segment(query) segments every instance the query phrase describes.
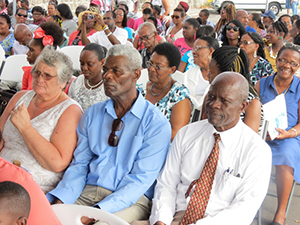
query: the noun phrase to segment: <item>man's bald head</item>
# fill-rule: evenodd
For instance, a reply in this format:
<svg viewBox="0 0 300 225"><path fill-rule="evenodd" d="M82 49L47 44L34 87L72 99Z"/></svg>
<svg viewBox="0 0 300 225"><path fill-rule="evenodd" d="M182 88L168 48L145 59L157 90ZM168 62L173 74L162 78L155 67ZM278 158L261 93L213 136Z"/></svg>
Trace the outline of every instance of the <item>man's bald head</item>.
<svg viewBox="0 0 300 225"><path fill-rule="evenodd" d="M33 36L32 33L26 24L17 24L15 27L14 32L14 36L17 41L22 45L23 45L27 46L30 41L31 40Z"/></svg>
<svg viewBox="0 0 300 225"><path fill-rule="evenodd" d="M239 20L245 28L248 26L248 15L247 11L243 10L238 10L235 15L235 19Z"/></svg>
<svg viewBox="0 0 300 225"><path fill-rule="evenodd" d="M225 72L220 74L215 78L211 84L207 97L206 102L206 111L208 118L209 122L219 131L227 130L235 126L240 119L240 115L246 108L248 104L247 100L249 89L249 85L247 80L243 76L238 73L234 72Z"/></svg>

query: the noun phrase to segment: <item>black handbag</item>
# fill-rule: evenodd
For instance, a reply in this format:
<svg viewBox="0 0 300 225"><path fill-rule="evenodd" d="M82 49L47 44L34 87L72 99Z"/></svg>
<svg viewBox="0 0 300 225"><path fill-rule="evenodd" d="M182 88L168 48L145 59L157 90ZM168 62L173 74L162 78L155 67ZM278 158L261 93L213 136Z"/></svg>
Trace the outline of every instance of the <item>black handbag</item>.
<svg viewBox="0 0 300 225"><path fill-rule="evenodd" d="M1 90L0 93L0 116L2 115L4 111L10 100L17 91L13 89L8 89L10 90Z"/></svg>

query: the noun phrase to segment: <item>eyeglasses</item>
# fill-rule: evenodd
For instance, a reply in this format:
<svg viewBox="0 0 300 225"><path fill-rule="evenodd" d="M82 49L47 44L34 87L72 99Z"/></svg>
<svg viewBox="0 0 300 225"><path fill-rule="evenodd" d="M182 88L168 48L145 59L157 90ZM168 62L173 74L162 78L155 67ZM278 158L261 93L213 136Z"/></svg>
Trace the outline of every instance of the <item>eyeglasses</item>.
<svg viewBox="0 0 300 225"><path fill-rule="evenodd" d="M121 130L123 125L123 121L120 119L115 119L112 124L111 131L110 136L109 134L108 143L109 145L114 147L118 146L119 138L115 133L116 131L120 131Z"/></svg>
<svg viewBox="0 0 300 225"><path fill-rule="evenodd" d="M140 42L141 41L145 40L145 41L149 40L151 36L154 32L155 31L152 32L148 35L143 37L139 37Z"/></svg>
<svg viewBox="0 0 300 225"><path fill-rule="evenodd" d="M27 18L27 15L25 14L18 13L17 16Z"/></svg>
<svg viewBox="0 0 300 225"><path fill-rule="evenodd" d="M42 16L42 14L40 13L33 13L33 16Z"/></svg>
<svg viewBox="0 0 300 225"><path fill-rule="evenodd" d="M176 18L174 19L179 19L181 17L177 15L172 15L171 18L173 19Z"/></svg>
<svg viewBox="0 0 300 225"><path fill-rule="evenodd" d="M194 46L193 49L193 51L197 52L198 50L206 48L210 48L207 46Z"/></svg>
<svg viewBox="0 0 300 225"><path fill-rule="evenodd" d="M54 76L47 74L41 73L40 71L36 70L31 72L33 78L37 79L40 75L43 79L44 80L48 81L55 77L59 76L58 75Z"/></svg>
<svg viewBox="0 0 300 225"><path fill-rule="evenodd" d="M245 41L247 40L239 42L239 46L242 45L247 46L247 45L255 43L256 42Z"/></svg>
<svg viewBox="0 0 300 225"><path fill-rule="evenodd" d="M278 58L278 61L283 64L287 64L288 63L293 67L298 67L299 65L299 63L291 62L289 62L285 59Z"/></svg>
<svg viewBox="0 0 300 225"><path fill-rule="evenodd" d="M232 29L236 32L239 31L240 28L235 26L230 26L230 25L226 27L226 30L229 31Z"/></svg>
<svg viewBox="0 0 300 225"><path fill-rule="evenodd" d="M150 69L154 66L155 70L158 71L163 69L170 68L168 66L166 67L161 66L157 64L153 64L151 61L147 61L149 62L146 62L147 68Z"/></svg>
<svg viewBox="0 0 300 225"><path fill-rule="evenodd" d="M292 25L292 22L282 22L287 26L288 25Z"/></svg>
<svg viewBox="0 0 300 225"><path fill-rule="evenodd" d="M117 14L116 12L116 16L124 16L124 14L122 13Z"/></svg>

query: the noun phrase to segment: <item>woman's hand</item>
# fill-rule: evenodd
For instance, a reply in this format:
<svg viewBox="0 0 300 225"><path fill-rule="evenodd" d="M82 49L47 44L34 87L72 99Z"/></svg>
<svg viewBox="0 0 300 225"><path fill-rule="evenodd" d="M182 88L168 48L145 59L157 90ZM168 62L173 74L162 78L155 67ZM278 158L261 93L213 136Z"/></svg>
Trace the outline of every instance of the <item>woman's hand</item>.
<svg viewBox="0 0 300 225"><path fill-rule="evenodd" d="M82 24L86 24L88 15L90 14L86 12L86 14L85 12L82 16Z"/></svg>
<svg viewBox="0 0 300 225"><path fill-rule="evenodd" d="M30 117L29 113L28 113L27 109L23 103L22 105L17 107L16 109L12 110L10 114L11 114L11 118L10 119L12 123L19 131L22 135L22 131L26 130L27 128L31 126Z"/></svg>
<svg viewBox="0 0 300 225"><path fill-rule="evenodd" d="M276 128L276 129L279 133L279 135L275 138L280 140L283 139L290 138L294 138L295 136L295 132L291 130L287 131L284 129Z"/></svg>

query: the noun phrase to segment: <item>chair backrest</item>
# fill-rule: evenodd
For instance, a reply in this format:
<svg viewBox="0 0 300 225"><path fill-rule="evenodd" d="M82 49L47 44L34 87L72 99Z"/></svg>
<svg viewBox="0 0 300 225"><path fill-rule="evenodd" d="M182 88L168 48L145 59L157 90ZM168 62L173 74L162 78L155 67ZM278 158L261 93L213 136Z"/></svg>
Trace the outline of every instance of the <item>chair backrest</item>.
<svg viewBox="0 0 300 225"><path fill-rule="evenodd" d="M148 70L146 69L142 69L141 71L141 75L137 82L137 86L141 87L144 91L146 88L147 82L149 81L148 74Z"/></svg>
<svg viewBox="0 0 300 225"><path fill-rule="evenodd" d="M79 58L80 60L80 54L84 46L67 46L60 49L58 50L63 53L70 57L73 64L73 69L76 70L81 70L80 67L80 63Z"/></svg>
<svg viewBox="0 0 300 225"><path fill-rule="evenodd" d="M30 66L30 64L28 63L26 54L21 54L17 55L14 55L10 56L7 58L5 60L2 67L0 79L2 80L18 82L22 82L22 80L24 72L22 69L23 66Z"/></svg>
<svg viewBox="0 0 300 225"><path fill-rule="evenodd" d="M172 78L175 80L176 80L181 83L184 84L184 74L181 72L177 70L176 70L174 74L172 74Z"/></svg>
<svg viewBox="0 0 300 225"><path fill-rule="evenodd" d="M120 218L108 212L92 207L80 205L64 204L57 204L51 206L62 224L63 225L82 225L81 221L81 217L84 216L95 219L96 220L103 221L111 225L128 225L130 224Z"/></svg>
<svg viewBox="0 0 300 225"><path fill-rule="evenodd" d="M0 65L2 65L2 63L5 59L5 52L2 46L0 44Z"/></svg>
<svg viewBox="0 0 300 225"><path fill-rule="evenodd" d="M261 131L260 129L259 134L263 140L266 140L267 134L269 123L269 121L268 120L264 120L262 126Z"/></svg>

